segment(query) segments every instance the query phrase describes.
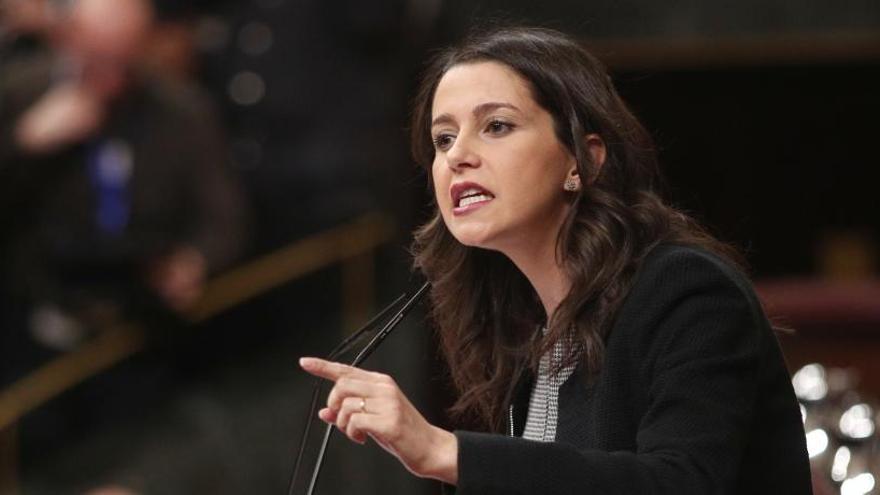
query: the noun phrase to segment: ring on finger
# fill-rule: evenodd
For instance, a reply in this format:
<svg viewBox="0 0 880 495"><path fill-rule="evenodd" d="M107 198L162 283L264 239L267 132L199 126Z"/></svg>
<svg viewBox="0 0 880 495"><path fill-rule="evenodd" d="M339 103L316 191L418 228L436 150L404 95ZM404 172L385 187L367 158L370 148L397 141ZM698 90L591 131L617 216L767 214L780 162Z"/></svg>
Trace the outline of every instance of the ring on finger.
<svg viewBox="0 0 880 495"><path fill-rule="evenodd" d="M358 409L360 413L367 413L366 408L366 398L361 398L360 400L359 407Z"/></svg>

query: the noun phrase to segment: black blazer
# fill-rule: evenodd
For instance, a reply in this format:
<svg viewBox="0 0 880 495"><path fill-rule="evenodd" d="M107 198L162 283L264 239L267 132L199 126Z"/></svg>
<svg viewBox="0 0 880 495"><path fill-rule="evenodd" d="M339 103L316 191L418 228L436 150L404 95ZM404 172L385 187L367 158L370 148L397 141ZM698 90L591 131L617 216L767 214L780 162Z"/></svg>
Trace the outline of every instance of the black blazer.
<svg viewBox="0 0 880 495"><path fill-rule="evenodd" d="M531 385L524 382L513 406L514 436L455 431L459 444L459 494L807 494L811 493L810 471L801 416L779 346L749 282L742 274L712 254L692 247L661 245L648 255L607 339L602 372L588 383L578 369L560 389L557 442L541 443L518 438L524 427Z"/></svg>

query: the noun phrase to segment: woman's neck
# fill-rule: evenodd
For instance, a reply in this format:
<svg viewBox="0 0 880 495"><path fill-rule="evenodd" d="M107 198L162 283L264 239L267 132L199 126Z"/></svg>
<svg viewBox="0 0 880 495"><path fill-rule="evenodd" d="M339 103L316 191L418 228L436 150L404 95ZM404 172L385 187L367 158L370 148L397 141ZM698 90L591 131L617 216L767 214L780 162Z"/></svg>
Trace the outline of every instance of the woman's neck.
<svg viewBox="0 0 880 495"><path fill-rule="evenodd" d="M548 325L559 305L569 292L571 284L562 267L557 260L555 243L549 244L545 243L536 249L526 251L505 253L526 277L534 288L544 308Z"/></svg>

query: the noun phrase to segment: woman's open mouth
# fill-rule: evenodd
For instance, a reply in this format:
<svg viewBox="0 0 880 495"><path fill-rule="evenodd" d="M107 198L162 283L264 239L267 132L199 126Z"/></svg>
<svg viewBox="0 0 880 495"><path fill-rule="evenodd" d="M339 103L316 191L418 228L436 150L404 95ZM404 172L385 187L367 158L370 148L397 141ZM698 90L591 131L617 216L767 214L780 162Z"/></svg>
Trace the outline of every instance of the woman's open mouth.
<svg viewBox="0 0 880 495"><path fill-rule="evenodd" d="M451 187L450 192L453 204L453 215L459 215L470 212L483 206L494 199L495 197L491 192L476 183L470 182L464 182L455 184Z"/></svg>

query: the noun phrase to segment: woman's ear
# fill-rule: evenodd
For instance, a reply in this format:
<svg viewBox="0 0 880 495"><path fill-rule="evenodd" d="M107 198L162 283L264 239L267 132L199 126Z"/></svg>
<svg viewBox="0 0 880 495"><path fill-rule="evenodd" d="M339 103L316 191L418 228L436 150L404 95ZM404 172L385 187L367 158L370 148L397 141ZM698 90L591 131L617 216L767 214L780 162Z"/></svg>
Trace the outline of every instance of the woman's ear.
<svg viewBox="0 0 880 495"><path fill-rule="evenodd" d="M593 167L592 176L588 179L588 184L592 184L598 177L605 162L607 150L604 141L599 134L593 133L585 135L584 139L587 150L591 158Z"/></svg>

